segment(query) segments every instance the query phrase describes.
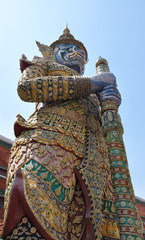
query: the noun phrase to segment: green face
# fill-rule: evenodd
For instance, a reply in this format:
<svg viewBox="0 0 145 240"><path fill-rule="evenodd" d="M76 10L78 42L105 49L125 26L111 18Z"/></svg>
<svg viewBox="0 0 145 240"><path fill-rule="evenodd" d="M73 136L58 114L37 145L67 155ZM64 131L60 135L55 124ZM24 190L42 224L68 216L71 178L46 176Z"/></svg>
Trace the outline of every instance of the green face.
<svg viewBox="0 0 145 240"><path fill-rule="evenodd" d="M86 53L76 45L74 44L58 44L54 49L55 53L56 61L61 64L65 65L73 69L79 73L79 74L83 75L85 67L85 64L87 60Z"/></svg>

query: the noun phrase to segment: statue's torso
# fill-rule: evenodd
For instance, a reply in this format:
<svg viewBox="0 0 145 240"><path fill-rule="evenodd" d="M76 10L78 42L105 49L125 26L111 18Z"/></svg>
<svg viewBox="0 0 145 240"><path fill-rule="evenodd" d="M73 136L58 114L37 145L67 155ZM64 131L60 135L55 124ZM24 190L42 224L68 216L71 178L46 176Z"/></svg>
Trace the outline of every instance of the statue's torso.
<svg viewBox="0 0 145 240"><path fill-rule="evenodd" d="M86 213L86 207L85 198L79 183L75 175L75 169L77 170L85 183L88 191L93 202L92 208L94 209L91 213L92 219L96 218L96 211L99 211L99 215L102 214L101 205L104 194L104 187L106 183L107 173L108 175L108 190L111 183L109 164L106 160L107 155L107 151L100 124L100 113L98 100L96 96L91 96L86 99L83 98L60 102L45 104L45 106L37 109L26 122L21 116L18 116L17 123L21 128L21 132L17 138L11 150L11 154L9 163L7 187L5 202L5 209L9 208L11 195L15 190L15 182L18 182L17 176L17 172L21 171L24 192L23 193L30 210L47 234L54 239L73 239L73 235L78 239L85 235L87 240L85 215ZM49 74L60 74L64 75L69 74L63 69L57 70L49 67ZM97 220L91 220L95 222L94 228L101 231L101 223L99 219ZM109 191L109 195L110 206L113 206L113 194ZM118 228L116 224L116 236L118 239ZM7 216L7 209L5 212L5 219ZM101 180L100 185L97 184ZM98 190L98 196L96 195Z"/></svg>

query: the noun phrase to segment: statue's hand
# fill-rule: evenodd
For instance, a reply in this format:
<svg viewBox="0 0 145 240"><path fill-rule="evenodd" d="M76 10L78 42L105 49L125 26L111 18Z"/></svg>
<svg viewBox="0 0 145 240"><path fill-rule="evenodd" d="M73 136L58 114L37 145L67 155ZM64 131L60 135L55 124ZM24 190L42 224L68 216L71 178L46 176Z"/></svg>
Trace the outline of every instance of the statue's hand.
<svg viewBox="0 0 145 240"><path fill-rule="evenodd" d="M92 93L96 93L96 94L100 91L102 91L104 87L111 85L109 84L116 86L116 77L112 74L114 73L106 72L108 73L103 73L95 76L91 78L91 91Z"/></svg>
<svg viewBox="0 0 145 240"><path fill-rule="evenodd" d="M106 86L105 86L102 91L98 92L97 95L101 103L105 101L112 100L110 101L116 102L114 103L118 106L120 106L121 102L121 96L118 90L115 85L111 85L113 84Z"/></svg>

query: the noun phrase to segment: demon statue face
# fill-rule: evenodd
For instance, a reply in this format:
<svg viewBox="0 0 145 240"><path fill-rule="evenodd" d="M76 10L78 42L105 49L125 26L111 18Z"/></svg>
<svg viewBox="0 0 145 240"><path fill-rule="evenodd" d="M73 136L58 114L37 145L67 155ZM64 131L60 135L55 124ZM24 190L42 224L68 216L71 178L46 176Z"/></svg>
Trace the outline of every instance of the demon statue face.
<svg viewBox="0 0 145 240"><path fill-rule="evenodd" d="M75 70L76 71L81 75L83 75L87 58L86 55L85 51L84 51L77 46L78 45L72 44L58 44L54 49L56 61L59 63L64 65Z"/></svg>

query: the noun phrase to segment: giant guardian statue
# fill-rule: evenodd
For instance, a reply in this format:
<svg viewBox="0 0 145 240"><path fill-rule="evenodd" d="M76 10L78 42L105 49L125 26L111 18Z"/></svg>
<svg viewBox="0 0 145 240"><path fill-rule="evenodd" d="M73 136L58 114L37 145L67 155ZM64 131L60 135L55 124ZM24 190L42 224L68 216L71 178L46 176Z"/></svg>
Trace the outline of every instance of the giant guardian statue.
<svg viewBox="0 0 145 240"><path fill-rule="evenodd" d="M74 38L67 26L59 38L49 46L36 42L43 57L35 57L30 62L23 54L20 64L22 74L18 84L18 95L23 101L36 103L36 110L27 121L19 114L14 127L16 139L12 148L9 161L5 199L5 208L4 225L2 237L6 240L10 239L57 240L142 240L142 232L141 221L136 209L134 194L130 177L124 145L122 137L123 129L118 111L121 101L121 97L116 84L116 78L110 71L107 61L100 57L96 64L96 70L97 74L93 77L82 77L88 58L87 51L83 44Z"/></svg>

